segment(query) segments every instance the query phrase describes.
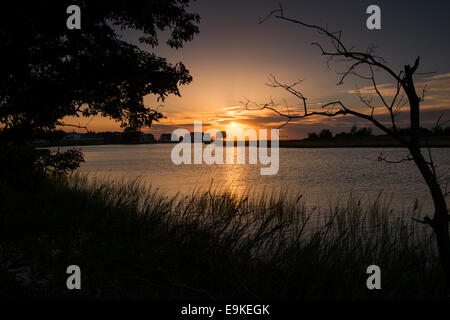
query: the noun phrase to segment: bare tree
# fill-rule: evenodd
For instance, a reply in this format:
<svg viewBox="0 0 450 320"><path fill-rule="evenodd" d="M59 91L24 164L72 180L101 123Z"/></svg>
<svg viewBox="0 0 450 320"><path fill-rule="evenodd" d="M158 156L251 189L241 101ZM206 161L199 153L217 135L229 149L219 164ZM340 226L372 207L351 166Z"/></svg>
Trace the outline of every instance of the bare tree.
<svg viewBox="0 0 450 320"><path fill-rule="evenodd" d="M397 161L390 161L382 157L378 159L394 163L406 161L414 161L426 183L433 199L434 207L434 216L415 221L428 225L433 229L437 242L440 257L446 279L447 286L450 290L450 253L449 216L445 196L438 181L435 168L428 147L428 160L423 154L420 145L420 106L424 99L424 90L420 97L416 91L415 83L413 77L417 72L421 57L417 58L412 66L408 64L404 66L403 70L396 72L387 65L383 58L375 55L375 47L371 46L365 51L359 51L351 47L346 46L341 39L342 32L332 32L325 28L286 17L281 7L277 10L272 11L261 23L273 16L279 19L299 25L303 27L316 30L329 44L311 43L320 50L321 55L328 57L327 64L334 60L338 60L345 63L346 67L344 72L339 72L339 84L343 84L347 77L351 76L370 81L374 96L378 98L390 117L390 126L382 123L374 112L375 105L372 100L362 95L361 91L357 88L356 93L363 104L368 108L368 112L360 112L349 107L339 100L324 103L319 107L309 107L307 98L296 87L300 82L289 85L279 82L273 75L269 79L269 86L283 89L298 98L302 103L300 112L293 114L289 112L281 112L276 103L271 101L262 105L247 100L245 104L247 108L268 109L287 119L283 126L292 120L320 116L333 117L343 115L352 115L368 121L398 141L409 150L410 155L404 159ZM395 83L392 99L388 99L377 83L375 75L377 71L386 72ZM402 107L409 105L409 129L407 134L400 132L397 116Z"/></svg>

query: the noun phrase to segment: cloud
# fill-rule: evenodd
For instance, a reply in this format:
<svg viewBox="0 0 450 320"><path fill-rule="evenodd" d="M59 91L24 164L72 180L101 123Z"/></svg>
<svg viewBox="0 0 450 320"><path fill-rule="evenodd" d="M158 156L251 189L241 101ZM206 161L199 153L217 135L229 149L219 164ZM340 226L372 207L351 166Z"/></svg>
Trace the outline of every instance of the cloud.
<svg viewBox="0 0 450 320"><path fill-rule="evenodd" d="M444 73L446 74L442 74L436 75L426 78L428 80L435 80L447 78L450 78L450 73Z"/></svg>
<svg viewBox="0 0 450 320"><path fill-rule="evenodd" d="M169 133L178 128L192 129L194 121L202 120L204 129L215 128L223 131L231 122L239 122L243 127L262 128L276 128L285 123L286 119L267 109L263 110L249 110L243 105L230 105L219 108L215 108L211 111L185 112L169 111L164 114L168 117L154 124L151 128L144 129L143 131L158 134ZM425 99L421 106L421 117L422 125L431 126L435 124L437 118L444 112L448 112L450 117L450 72L427 77L416 83L417 91L420 96L425 87ZM363 126L370 125L367 121L351 116L342 116L334 118L317 116L303 119L295 119L282 129L281 134L282 138L294 139L303 138L311 131L319 131L323 128L329 127L334 133L348 130L352 125ZM363 95L372 96L378 107L373 111L377 118L383 123L390 126L390 120L388 112L382 104L372 86L366 86L359 89ZM371 114L369 109L361 104L359 100L355 95L355 90L346 90L340 97L346 104L355 106L353 109ZM88 126L98 131L122 131L119 124L107 119L97 119ZM303 112L301 104L295 105L296 101L288 98L288 102L293 102L292 106L287 109L282 99L279 104L282 111L291 115L299 115ZM381 93L385 96L389 103L396 91L394 84L382 83L377 86ZM308 100L310 110L317 109L327 101L318 99ZM403 126L408 125L407 106L399 115L398 121ZM78 118L71 121L76 124L85 125L83 121ZM331 97L329 101L335 100Z"/></svg>

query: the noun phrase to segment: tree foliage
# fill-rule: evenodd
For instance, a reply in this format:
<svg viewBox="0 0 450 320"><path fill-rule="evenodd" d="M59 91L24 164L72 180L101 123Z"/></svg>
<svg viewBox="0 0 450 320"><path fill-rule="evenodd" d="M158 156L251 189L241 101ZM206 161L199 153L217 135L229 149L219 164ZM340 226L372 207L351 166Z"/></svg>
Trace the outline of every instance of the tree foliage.
<svg viewBox="0 0 450 320"><path fill-rule="evenodd" d="M154 108L144 105L143 97L152 94L163 100L170 94L180 95L179 86L190 83L193 79L184 65L180 62L171 65L166 59L143 49L148 44L153 48L158 45L158 31L169 31L167 43L171 48L181 48L184 42L192 40L198 32L199 15L188 12L189 0L168 0L126 1L122 0L70 1L39 1L28 3L15 2L0 11L0 47L3 57L0 61L0 142L4 145L24 146L31 141L37 132L53 130L59 125L64 125L63 119L68 116L92 116L99 115L116 120L124 127L141 128L164 116ZM66 25L67 6L77 4L81 9L81 30L69 30ZM140 34L139 43L127 42L130 34Z"/></svg>

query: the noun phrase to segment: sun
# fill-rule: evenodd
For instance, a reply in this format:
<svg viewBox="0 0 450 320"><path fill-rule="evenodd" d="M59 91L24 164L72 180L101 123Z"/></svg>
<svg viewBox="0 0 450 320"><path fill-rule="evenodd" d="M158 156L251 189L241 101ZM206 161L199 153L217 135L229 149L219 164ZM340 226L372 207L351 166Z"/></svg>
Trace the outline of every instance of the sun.
<svg viewBox="0 0 450 320"><path fill-rule="evenodd" d="M227 128L230 132L235 132L237 130L242 129L242 125L240 123L236 122L233 121L233 122L228 123Z"/></svg>

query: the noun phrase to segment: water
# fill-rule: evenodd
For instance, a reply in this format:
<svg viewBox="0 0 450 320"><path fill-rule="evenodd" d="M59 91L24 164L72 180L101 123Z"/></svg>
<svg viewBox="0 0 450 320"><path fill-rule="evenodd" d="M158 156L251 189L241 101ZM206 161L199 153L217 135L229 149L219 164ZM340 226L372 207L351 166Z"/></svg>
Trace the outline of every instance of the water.
<svg viewBox="0 0 450 320"><path fill-rule="evenodd" d="M392 198L392 208L410 210L415 200L419 200L420 210L426 212L433 207L427 188L413 162L391 164L377 161L378 156L382 151L388 159L397 160L407 155L406 149L396 148L338 148L318 149L280 148L280 165L278 173L272 176L260 176L260 165L239 165L235 164L213 165L174 165L171 161L170 153L174 145L166 144L154 144L152 145L120 145L86 146L80 148L84 153L86 162L78 170L103 177L133 179L139 177L161 191L170 195L178 193L190 193L195 189L222 188L231 189L238 193L250 189L252 193L258 193L262 190L287 193L294 195L302 194L307 206L317 206L324 207L341 199L347 198L350 193L364 200L373 199L382 191L385 198ZM432 152L443 187L449 181L450 165L450 149L433 149Z"/></svg>

